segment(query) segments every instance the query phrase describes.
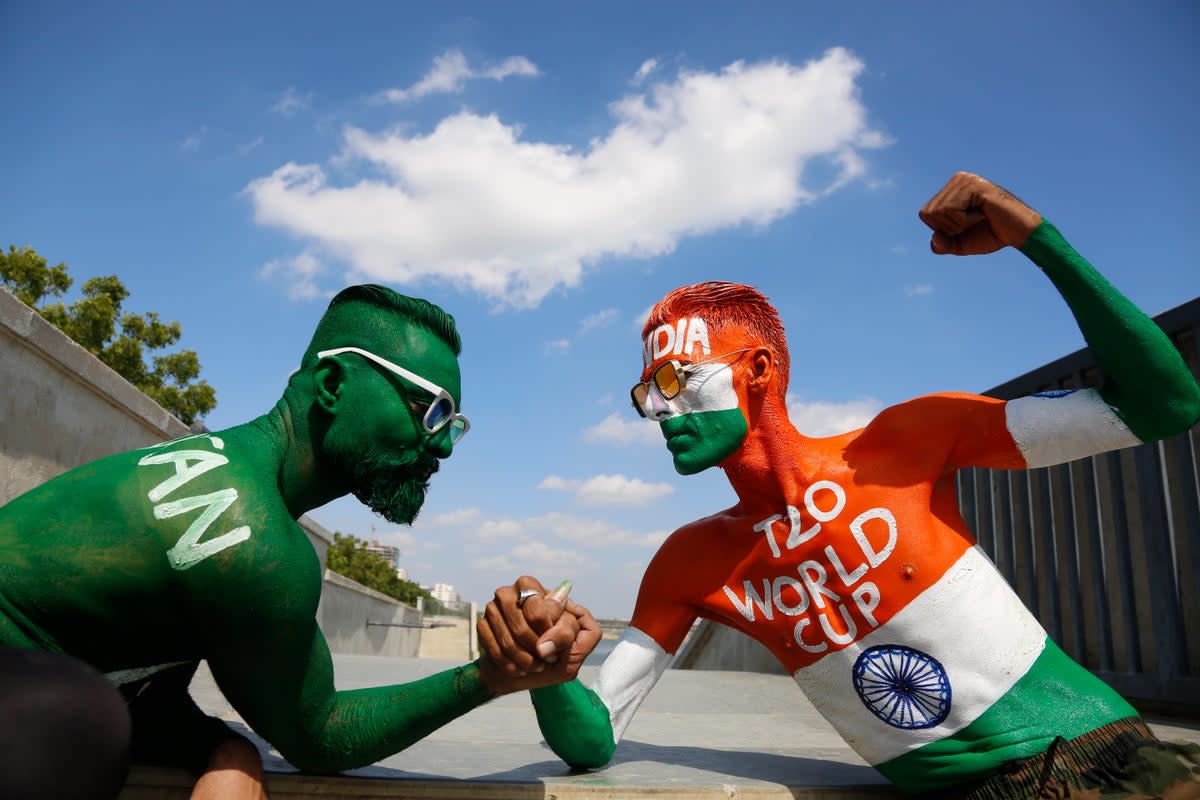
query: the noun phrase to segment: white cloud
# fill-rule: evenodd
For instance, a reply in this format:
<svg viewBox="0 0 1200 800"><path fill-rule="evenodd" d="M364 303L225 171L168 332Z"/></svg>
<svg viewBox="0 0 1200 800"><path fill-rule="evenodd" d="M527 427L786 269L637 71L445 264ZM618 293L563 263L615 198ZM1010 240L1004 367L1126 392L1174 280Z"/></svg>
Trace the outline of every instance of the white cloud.
<svg viewBox="0 0 1200 800"><path fill-rule="evenodd" d="M207 132L207 125L202 125L198 131L187 137L180 143L180 148L185 151L194 151L199 148Z"/></svg>
<svg viewBox="0 0 1200 800"><path fill-rule="evenodd" d="M658 303L653 303L648 306L634 318L634 330L640 335L654 307Z"/></svg>
<svg viewBox="0 0 1200 800"><path fill-rule="evenodd" d="M641 506L673 492L675 487L665 483L648 483L636 478L631 479L620 474L595 476L583 482L577 491L577 496L581 502L590 505L620 505Z"/></svg>
<svg viewBox="0 0 1200 800"><path fill-rule="evenodd" d="M380 535L377 539L383 543L395 546L400 549L402 559L412 559L417 552L438 550L442 548L442 543L428 535L422 535L406 528L397 528Z"/></svg>
<svg viewBox="0 0 1200 800"><path fill-rule="evenodd" d="M526 528L533 533L551 534L583 546L600 547L609 547L625 545L644 546L656 546L664 540L669 533L664 531L638 532L622 528L606 520L580 517L559 512L552 512L547 514L530 518L524 521Z"/></svg>
<svg viewBox="0 0 1200 800"><path fill-rule="evenodd" d="M592 563L588 557L572 549L553 548L539 541L528 541L515 546L509 553L487 558L475 559L471 564L475 569L500 571L507 574L520 573L538 573L561 574L577 572L590 567Z"/></svg>
<svg viewBox="0 0 1200 800"><path fill-rule="evenodd" d="M673 492L674 486L664 483L648 483L636 478L629 478L620 474L613 475L599 475L585 480L573 479L566 479L553 475L547 477L538 485L538 489L560 490L574 493L578 500L587 505L614 505L641 506Z"/></svg>
<svg viewBox="0 0 1200 800"><path fill-rule="evenodd" d="M311 300L326 294L317 287L317 279L325 270L324 264L309 250L305 250L293 258L286 260L273 260L263 265L259 272L259 277L264 280L275 278L277 274L286 285L287 296L293 300Z"/></svg>
<svg viewBox="0 0 1200 800"><path fill-rule="evenodd" d="M788 401L789 418L800 432L808 436L820 437L843 433L863 427L882 409L882 404L873 398L864 398L843 403L834 403L822 401L801 401L789 396Z"/></svg>
<svg viewBox="0 0 1200 800"><path fill-rule="evenodd" d="M437 93L461 93L467 80L487 79L501 81L511 76L531 77L539 75L537 67L528 59L522 56L509 57L499 64L482 70L472 69L463 53L457 50L449 50L439 56L435 57L431 68L421 80L406 89L389 89L380 93L379 99L390 102L403 102L420 98Z"/></svg>
<svg viewBox="0 0 1200 800"><path fill-rule="evenodd" d="M312 92L302 95L293 87L288 87L283 93L280 99L268 109L271 113L276 113L289 118L298 112L310 108Z"/></svg>
<svg viewBox="0 0 1200 800"><path fill-rule="evenodd" d="M595 329L607 326L619 313L616 309L610 308L593 313L582 319L579 324L577 338ZM543 347L544 352L562 354L567 352L573 343L568 337L547 342Z"/></svg>
<svg viewBox="0 0 1200 800"><path fill-rule="evenodd" d="M662 434L659 427L639 416L634 416L634 411L630 407L628 411L615 411L590 427L583 429L583 440L592 443L610 444L625 447L632 445L662 445Z"/></svg>
<svg viewBox="0 0 1200 800"><path fill-rule="evenodd" d="M487 519L473 528L468 537L478 541L494 541L500 539L513 538L520 535L524 529L520 522L510 519Z"/></svg>
<svg viewBox="0 0 1200 800"><path fill-rule="evenodd" d="M911 297L918 296L922 296L930 294L934 291L934 286L931 284L914 284L912 285L906 285L904 288L905 295Z"/></svg>
<svg viewBox="0 0 1200 800"><path fill-rule="evenodd" d="M575 480L567 480L555 475L551 475L543 479L536 488L540 489L559 490L570 490L578 487L581 481Z"/></svg>
<svg viewBox="0 0 1200 800"><path fill-rule="evenodd" d="M446 541L448 536L455 536L467 542L488 543L521 538L530 539L543 539L550 535L583 546L600 548L624 545L653 547L662 542L668 533L664 531L632 531L616 525L606 520L556 512L519 519L501 516L489 518L473 509L470 514L453 513L435 518L435 525L443 530L438 535L438 541ZM418 529L414 541L421 542L424 538ZM448 519L461 521L448 525ZM576 481L580 486L585 482Z"/></svg>
<svg viewBox="0 0 1200 800"><path fill-rule="evenodd" d="M380 538L401 549L402 552L411 552L422 544L415 535L411 531L403 529L397 529L385 534Z"/></svg>
<svg viewBox="0 0 1200 800"><path fill-rule="evenodd" d="M441 527L468 526L477 524L483 521L484 517L482 512L477 508L466 508L433 516L428 520L428 524Z"/></svg>
<svg viewBox="0 0 1200 800"><path fill-rule="evenodd" d="M632 408L627 412L613 412L598 423L585 429L582 435L583 441L591 443L606 443L627 446L633 444L649 445L654 444L661 445L664 440L659 426L634 415Z"/></svg>
<svg viewBox="0 0 1200 800"><path fill-rule="evenodd" d="M580 334L585 333L609 325L619 313L617 309L613 308L609 308L596 312L584 318L580 323Z"/></svg>
<svg viewBox="0 0 1200 800"><path fill-rule="evenodd" d="M238 146L238 151L240 155L246 155L259 146L264 140L264 136L261 135L253 140L244 144Z"/></svg>
<svg viewBox="0 0 1200 800"><path fill-rule="evenodd" d="M544 352L548 354L565 354L569 349L571 344L570 340L565 338L546 342L543 347Z"/></svg>
<svg viewBox="0 0 1200 800"><path fill-rule="evenodd" d="M587 268L608 257L647 257L672 252L680 238L745 224L764 225L865 174L861 150L883 146L885 138L870 128L856 81L864 65L846 50L837 47L801 67L781 61L731 64L718 72L685 72L610 104L614 127L584 147L522 139L522 126L465 111L448 116L424 135L399 128L374 133L347 127L338 169L360 167L363 177L335 185L320 164L286 164L247 185L257 223L278 227L348 262L358 277L406 287L436 278L482 294L501 306L534 307L551 291L578 286ZM426 78L429 91L454 89L457 61L448 55ZM805 165L814 159L832 163L836 176L825 186L804 184ZM495 73L524 74L516 63Z"/></svg>
<svg viewBox="0 0 1200 800"><path fill-rule="evenodd" d="M646 78L658 67L658 61L656 58L649 58L641 64L633 77L632 82L636 85L643 83Z"/></svg>

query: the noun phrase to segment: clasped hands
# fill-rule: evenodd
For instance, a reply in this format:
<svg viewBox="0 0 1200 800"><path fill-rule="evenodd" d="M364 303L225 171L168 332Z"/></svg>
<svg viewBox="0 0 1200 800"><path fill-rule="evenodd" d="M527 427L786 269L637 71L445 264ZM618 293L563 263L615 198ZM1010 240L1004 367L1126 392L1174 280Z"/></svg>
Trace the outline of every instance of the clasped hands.
<svg viewBox="0 0 1200 800"><path fill-rule="evenodd" d="M538 580L529 576L521 576L512 585L498 588L475 627L483 654L479 661L484 683L497 695L563 683L575 678L583 662L601 639L603 633L589 610L568 598L559 603ZM522 591L531 592L522 603Z"/></svg>

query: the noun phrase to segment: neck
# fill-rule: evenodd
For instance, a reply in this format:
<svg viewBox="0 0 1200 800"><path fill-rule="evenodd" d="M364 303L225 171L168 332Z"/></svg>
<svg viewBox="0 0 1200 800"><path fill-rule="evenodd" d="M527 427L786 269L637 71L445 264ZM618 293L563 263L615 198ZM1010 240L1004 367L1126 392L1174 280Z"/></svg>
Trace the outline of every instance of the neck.
<svg viewBox="0 0 1200 800"><path fill-rule="evenodd" d="M330 474L318 465L308 412L312 403L291 390L286 392L269 412L235 429L249 439L254 453L265 461L263 467L273 475L280 494L291 515L296 518L309 511L348 493L349 489L344 479Z"/></svg>
<svg viewBox="0 0 1200 800"><path fill-rule="evenodd" d="M782 509L810 484L816 471L808 438L799 432L790 421L784 408L779 403L765 403L753 421L752 428L741 447L721 465L742 506L750 508Z"/></svg>

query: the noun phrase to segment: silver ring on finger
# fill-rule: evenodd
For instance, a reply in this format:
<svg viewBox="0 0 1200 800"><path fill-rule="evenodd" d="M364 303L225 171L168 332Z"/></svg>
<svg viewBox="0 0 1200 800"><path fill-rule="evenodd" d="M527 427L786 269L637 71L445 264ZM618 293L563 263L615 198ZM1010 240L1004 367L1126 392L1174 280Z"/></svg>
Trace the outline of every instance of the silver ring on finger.
<svg viewBox="0 0 1200 800"><path fill-rule="evenodd" d="M531 589L522 589L519 593L517 604L518 608L522 608L524 604L529 598L541 594L537 590Z"/></svg>

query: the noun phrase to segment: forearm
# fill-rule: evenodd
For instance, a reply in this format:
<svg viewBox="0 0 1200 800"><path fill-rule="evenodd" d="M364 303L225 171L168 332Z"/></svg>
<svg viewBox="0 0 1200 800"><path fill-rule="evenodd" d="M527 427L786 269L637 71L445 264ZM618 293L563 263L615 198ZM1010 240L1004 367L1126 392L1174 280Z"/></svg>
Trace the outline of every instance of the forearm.
<svg viewBox="0 0 1200 800"><path fill-rule="evenodd" d="M452 720L492 699L493 695L483 683L477 664L472 663L406 684L336 692L323 712L323 721L313 733L288 744L274 742L288 760L301 769L320 772L333 772L370 764L406 748Z"/></svg>
<svg viewBox="0 0 1200 800"><path fill-rule="evenodd" d="M550 747L564 762L576 769L600 767L608 763L616 746L608 709L596 693L575 680L563 684L532 690L530 693L541 731Z"/></svg>
<svg viewBox="0 0 1200 800"><path fill-rule="evenodd" d="M1069 306L1106 380L1100 394L1142 442L1153 441L1180 433L1200 419L1200 388L1172 343L1154 322L1118 291L1082 256L1071 247L1052 224L1044 219L1020 249L1045 272Z"/></svg>

